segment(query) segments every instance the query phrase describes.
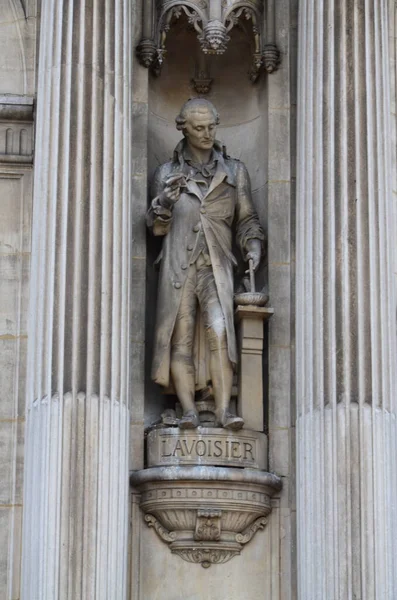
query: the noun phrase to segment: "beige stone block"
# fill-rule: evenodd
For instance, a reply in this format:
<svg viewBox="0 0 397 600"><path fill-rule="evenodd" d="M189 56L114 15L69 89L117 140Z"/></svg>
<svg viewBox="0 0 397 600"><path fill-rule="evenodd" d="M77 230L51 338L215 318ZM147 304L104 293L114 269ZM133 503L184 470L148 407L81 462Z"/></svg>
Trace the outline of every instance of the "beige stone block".
<svg viewBox="0 0 397 600"><path fill-rule="evenodd" d="M16 459L15 452L17 429L17 425L16 421L0 421L0 504L12 504L14 501L15 477L14 472L15 463Z"/></svg>
<svg viewBox="0 0 397 600"><path fill-rule="evenodd" d="M236 315L238 323L238 332L240 353L239 360L238 395L238 414L244 418L246 428L263 432L264 422L263 356L264 322L273 316L273 309L248 306L237 306Z"/></svg>
<svg viewBox="0 0 397 600"><path fill-rule="evenodd" d="M9 168L4 165L0 169L0 194L1 198L0 209L0 254L11 254L17 252L30 252L31 244L31 233L32 177L31 173Z"/></svg>
<svg viewBox="0 0 397 600"><path fill-rule="evenodd" d="M9 584L10 588L10 592L9 596L10 600L20 600L20 585L22 561L22 536L23 514L23 510L22 505L12 508L11 519L12 547L10 543L10 556L12 556L12 566Z"/></svg>
<svg viewBox="0 0 397 600"><path fill-rule="evenodd" d="M24 417L25 408L25 380L26 366L27 338L16 338L5 336L0 338L0 419L13 419L17 417Z"/></svg>
<svg viewBox="0 0 397 600"><path fill-rule="evenodd" d="M277 44L279 49L282 53L280 66L278 70L273 73L267 80L268 88L268 100L270 109L288 109L290 104L290 72L289 74L288 40L282 39L278 35Z"/></svg>
<svg viewBox="0 0 397 600"><path fill-rule="evenodd" d="M0 254L0 338L3 336L18 336L27 332L27 316L28 308L30 256L21 254Z"/></svg>
<svg viewBox="0 0 397 600"><path fill-rule="evenodd" d="M270 225L268 228L268 256L269 268L272 269L272 264L285 264L290 262L291 258L291 219L290 215L291 209L291 184L288 182L269 182L268 187L268 222Z"/></svg>
<svg viewBox="0 0 397 600"><path fill-rule="evenodd" d="M0 507L0 591L4 598L6 595L9 576L9 547L10 525L10 517L12 510L11 508L6 508Z"/></svg>
<svg viewBox="0 0 397 600"><path fill-rule="evenodd" d="M7 588L9 569L9 549L10 519L11 508L0 508L0 589L5 596Z"/></svg>
<svg viewBox="0 0 397 600"><path fill-rule="evenodd" d="M15 461L14 478L15 476L14 485L14 502L17 504L22 504L23 500L24 473L25 451L25 421L18 421L16 430L16 434L13 441L14 447L13 449L14 453L13 461Z"/></svg>
<svg viewBox="0 0 397 600"><path fill-rule="evenodd" d="M273 429L269 431L269 469L278 475L283 477L288 475L290 471L290 429Z"/></svg>
<svg viewBox="0 0 397 600"><path fill-rule="evenodd" d="M27 74L31 72L34 68L35 49L32 38L35 37L35 19L25 19L25 15L22 7L22 2L4 2L1 4L0 19L0 93L27 94L32 82L28 80ZM28 2L30 10L29 15L32 14L33 3Z"/></svg>
<svg viewBox="0 0 397 600"><path fill-rule="evenodd" d="M0 507L0 594L2 599L6 600L19 600L20 596L21 553L22 517L22 506L15 507Z"/></svg>
<svg viewBox="0 0 397 600"><path fill-rule="evenodd" d="M287 428L291 426L291 352L289 348L279 347L270 347L269 352L269 426L271 429L276 427Z"/></svg>
<svg viewBox="0 0 397 600"><path fill-rule="evenodd" d="M242 353L240 360L239 392L238 399L238 413L244 419L246 427L260 431L263 431L264 421L264 407L263 409L264 396L262 370L262 347L259 354L254 355Z"/></svg>
<svg viewBox="0 0 397 600"><path fill-rule="evenodd" d="M259 532L244 549L241 555L222 565L214 565L207 570L196 564L191 564L181 560L179 556L170 553L169 549L158 537L152 528L142 527L140 551L140 591L139 600L249 600L267 599L277 600L276 585L279 577L278 564L278 554L279 536L278 529L272 533L271 528L275 515L272 514L264 531Z"/></svg>
<svg viewBox="0 0 397 600"><path fill-rule="evenodd" d="M10 419L16 417L18 403L15 396L16 392L17 378L18 348L18 340L14 338L8 339L0 338L0 419Z"/></svg>
<svg viewBox="0 0 397 600"><path fill-rule="evenodd" d="M0 421L0 504L22 504L24 446L24 423L16 421Z"/></svg>
<svg viewBox="0 0 397 600"><path fill-rule="evenodd" d="M201 464L219 466L267 469L267 437L263 434L245 429L239 432L233 433L224 429L199 427L196 431L182 431L177 428L167 428L154 430L150 432L147 439L148 457L148 466L195 465Z"/></svg>
<svg viewBox="0 0 397 600"><path fill-rule="evenodd" d="M291 497L291 491L292 487L293 487L291 483L293 475L291 475L282 477L282 481L283 485L282 489L277 498L278 506L282 509L290 510L292 506Z"/></svg>
<svg viewBox="0 0 397 600"><path fill-rule="evenodd" d="M266 174L264 168L264 155L266 151L265 132L266 129L264 117L258 114L251 122L246 122L230 127L220 128L222 141L226 144L228 153L232 157L237 158L245 163L250 176L253 191L263 187L266 181ZM221 113L223 121L223 113Z"/></svg>
<svg viewBox="0 0 397 600"><path fill-rule="evenodd" d="M10 505L22 503L23 476L24 450L24 422L8 421L0 421L0 504Z"/></svg>
<svg viewBox="0 0 397 600"><path fill-rule="evenodd" d="M139 423L131 423L130 428L130 446L129 450L130 458L130 469L134 470L143 469L144 467L144 426L143 421Z"/></svg>
<svg viewBox="0 0 397 600"><path fill-rule="evenodd" d="M291 277L289 265L269 265L269 277L270 305L275 307L275 313L269 325L269 342L270 346L275 345L288 347L291 342L291 324L290 320L291 306Z"/></svg>
<svg viewBox="0 0 397 600"><path fill-rule="evenodd" d="M268 175L269 181L289 181L291 168L289 154L286 150L290 143L290 111L287 109L269 109L269 137L272 141L269 150L269 170Z"/></svg>
<svg viewBox="0 0 397 600"><path fill-rule="evenodd" d="M295 534L296 520L295 512L287 508L280 508L279 513L280 527L279 531L280 543L280 560L279 564L280 580L280 600L292 600L296 599L297 590L296 573L295 561L290 559L293 554L295 543L294 538Z"/></svg>

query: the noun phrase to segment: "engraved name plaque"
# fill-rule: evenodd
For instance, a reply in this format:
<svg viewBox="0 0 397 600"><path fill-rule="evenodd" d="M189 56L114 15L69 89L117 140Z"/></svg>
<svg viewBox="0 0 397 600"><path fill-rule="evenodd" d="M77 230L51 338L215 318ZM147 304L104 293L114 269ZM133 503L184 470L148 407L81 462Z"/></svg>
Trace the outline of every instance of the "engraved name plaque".
<svg viewBox="0 0 397 600"><path fill-rule="evenodd" d="M190 431L183 431L178 428L166 428L154 430L149 433L147 443L149 467L179 465L205 465L267 469L267 435L253 431L245 430L233 433L224 429L201 427Z"/></svg>

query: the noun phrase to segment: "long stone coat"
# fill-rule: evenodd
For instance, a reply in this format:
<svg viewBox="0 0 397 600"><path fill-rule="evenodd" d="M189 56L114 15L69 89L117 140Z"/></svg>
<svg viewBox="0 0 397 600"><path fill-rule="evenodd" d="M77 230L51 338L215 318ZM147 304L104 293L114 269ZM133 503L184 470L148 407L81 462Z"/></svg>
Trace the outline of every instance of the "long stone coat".
<svg viewBox="0 0 397 600"><path fill-rule="evenodd" d="M245 257L248 239L264 240L264 234L252 201L249 175L243 163L227 157L224 149L217 141L214 147L216 170L207 192L203 194L195 180L191 176L194 171L184 159L184 140L175 149L173 160L157 168L152 187L152 201L147 214L147 225L155 235L165 236L159 260L160 270L152 377L154 381L166 388L169 384L171 339L191 256L192 256L202 229L209 251L216 285L226 324L229 359L233 364L237 364L237 352L234 328L233 285L233 266L238 263L232 253L232 234ZM165 181L170 175L182 172L186 177L187 185L171 212L160 205L158 198L165 185Z"/></svg>

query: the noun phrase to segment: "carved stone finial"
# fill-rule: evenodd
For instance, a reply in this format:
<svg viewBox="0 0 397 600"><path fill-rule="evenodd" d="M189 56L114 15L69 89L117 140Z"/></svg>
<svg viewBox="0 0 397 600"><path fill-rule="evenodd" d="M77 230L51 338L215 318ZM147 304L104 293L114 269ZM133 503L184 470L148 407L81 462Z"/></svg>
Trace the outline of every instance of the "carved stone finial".
<svg viewBox="0 0 397 600"><path fill-rule="evenodd" d="M157 60L157 47L155 43L152 39L143 38L137 47L136 51L138 59L141 65L146 68L149 68L153 66Z"/></svg>
<svg viewBox="0 0 397 600"><path fill-rule="evenodd" d="M225 53L230 38L227 34L227 29L219 20L212 20L204 28L201 38L201 45L202 49L205 54L215 54L219 55Z"/></svg>
<svg viewBox="0 0 397 600"><path fill-rule="evenodd" d="M199 73L196 77L192 78L192 84L197 94L202 95L208 95L211 90L213 79L205 76L203 73Z"/></svg>
<svg viewBox="0 0 397 600"><path fill-rule="evenodd" d="M266 44L264 48L263 55L263 62L266 72L270 74L277 70L280 63L280 52L275 44L271 43L272 44Z"/></svg>

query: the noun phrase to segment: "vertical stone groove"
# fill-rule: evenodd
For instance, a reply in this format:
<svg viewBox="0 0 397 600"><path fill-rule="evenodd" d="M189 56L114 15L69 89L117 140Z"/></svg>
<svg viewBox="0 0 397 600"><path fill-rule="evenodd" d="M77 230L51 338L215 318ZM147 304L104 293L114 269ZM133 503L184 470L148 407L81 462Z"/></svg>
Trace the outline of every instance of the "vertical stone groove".
<svg viewBox="0 0 397 600"><path fill-rule="evenodd" d="M125 598L127 579L129 382L128 342L129 338L130 218L131 25L129 0L42 0L37 112L36 171L34 199L31 302L28 358L23 579L23 598L35 600Z"/></svg>
<svg viewBox="0 0 397 600"><path fill-rule="evenodd" d="M385 600L397 597L397 573L395 567L397 521L392 499L396 489L395 340L392 244L393 221L390 147L390 107L388 39L388 9L386 0L303 0L300 11L299 38L300 42L298 108L297 283L297 437L299 596L302 600L363 598Z"/></svg>

